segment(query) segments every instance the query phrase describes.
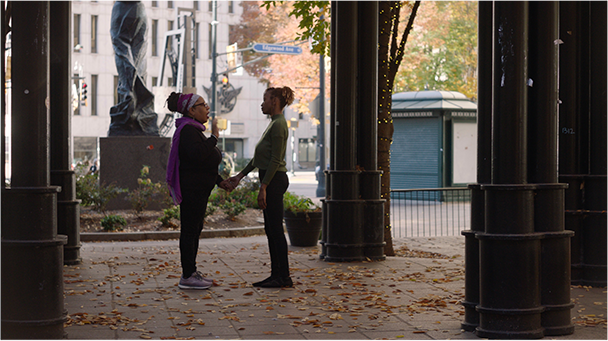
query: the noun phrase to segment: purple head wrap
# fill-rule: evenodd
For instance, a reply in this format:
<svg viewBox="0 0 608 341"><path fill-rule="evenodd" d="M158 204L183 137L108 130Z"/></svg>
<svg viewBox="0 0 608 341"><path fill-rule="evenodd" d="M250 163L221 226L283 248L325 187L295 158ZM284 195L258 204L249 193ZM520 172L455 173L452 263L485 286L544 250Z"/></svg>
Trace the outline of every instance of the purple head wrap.
<svg viewBox="0 0 608 341"><path fill-rule="evenodd" d="M196 102L200 96L196 94L181 94L178 100L177 106L177 110L181 113L185 115L189 110Z"/></svg>

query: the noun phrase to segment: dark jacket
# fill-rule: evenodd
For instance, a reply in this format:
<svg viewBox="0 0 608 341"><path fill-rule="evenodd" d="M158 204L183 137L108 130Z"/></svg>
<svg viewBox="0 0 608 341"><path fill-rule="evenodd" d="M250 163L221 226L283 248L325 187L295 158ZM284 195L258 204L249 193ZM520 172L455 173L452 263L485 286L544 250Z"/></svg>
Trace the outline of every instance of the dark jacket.
<svg viewBox="0 0 608 341"><path fill-rule="evenodd" d="M220 183L223 179L218 173L218 167L222 159L221 151L216 146L218 141L216 137L212 135L209 139L199 129L192 125L186 125L181 132L179 147L179 158L180 162L179 166L181 191L201 191L199 190L211 191L215 185Z"/></svg>

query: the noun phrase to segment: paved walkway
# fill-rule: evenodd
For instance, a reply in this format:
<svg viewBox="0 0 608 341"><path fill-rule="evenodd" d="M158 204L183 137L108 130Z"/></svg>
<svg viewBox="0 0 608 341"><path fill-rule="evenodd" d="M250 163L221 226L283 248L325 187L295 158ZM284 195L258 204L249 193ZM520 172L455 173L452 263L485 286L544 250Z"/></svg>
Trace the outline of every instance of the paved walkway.
<svg viewBox="0 0 608 341"><path fill-rule="evenodd" d="M290 247L290 264L295 287L288 289L268 289L254 288L249 284L269 276L269 258L265 236L202 239L198 259L199 269L214 278L217 285L208 290L181 290L177 286L181 270L176 240L133 242L85 242L81 247L82 265L64 267L65 305L69 315L65 330L68 339L290 339L476 339L476 334L460 330L464 312L460 302L464 295L464 237L414 238L395 240L395 248L403 255L378 262L330 263L318 259L319 247ZM576 305L571 314L576 328L574 335L546 339L606 339L606 289L572 287L572 296ZM441 259L432 253L444 255Z"/></svg>

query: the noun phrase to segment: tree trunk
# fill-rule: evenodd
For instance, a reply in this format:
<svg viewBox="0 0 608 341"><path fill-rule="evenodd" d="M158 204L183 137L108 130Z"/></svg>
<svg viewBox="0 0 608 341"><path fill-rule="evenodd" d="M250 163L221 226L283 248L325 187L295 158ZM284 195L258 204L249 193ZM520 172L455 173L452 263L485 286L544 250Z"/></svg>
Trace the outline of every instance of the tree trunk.
<svg viewBox="0 0 608 341"><path fill-rule="evenodd" d="M395 256L392 240L390 217L390 147L394 129L390 111L392 99L392 88L388 86L392 83L389 78L389 46L393 20L391 17L393 13L391 9L398 2L392 1L381 1L379 4L379 56L378 83L379 87L378 96L378 169L383 171L381 179L381 199L385 199L384 210L384 239L385 243L384 252L386 256Z"/></svg>

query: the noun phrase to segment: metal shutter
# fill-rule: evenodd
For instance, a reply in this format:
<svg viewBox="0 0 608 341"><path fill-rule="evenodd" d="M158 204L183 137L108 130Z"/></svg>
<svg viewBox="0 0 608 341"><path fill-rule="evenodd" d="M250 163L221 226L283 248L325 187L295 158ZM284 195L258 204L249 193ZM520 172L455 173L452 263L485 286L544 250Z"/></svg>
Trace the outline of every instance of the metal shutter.
<svg viewBox="0 0 608 341"><path fill-rule="evenodd" d="M393 142L391 146L391 189L434 188L440 187L440 146L439 148L441 130L439 117L430 117L428 118L415 118L393 119L394 127Z"/></svg>

